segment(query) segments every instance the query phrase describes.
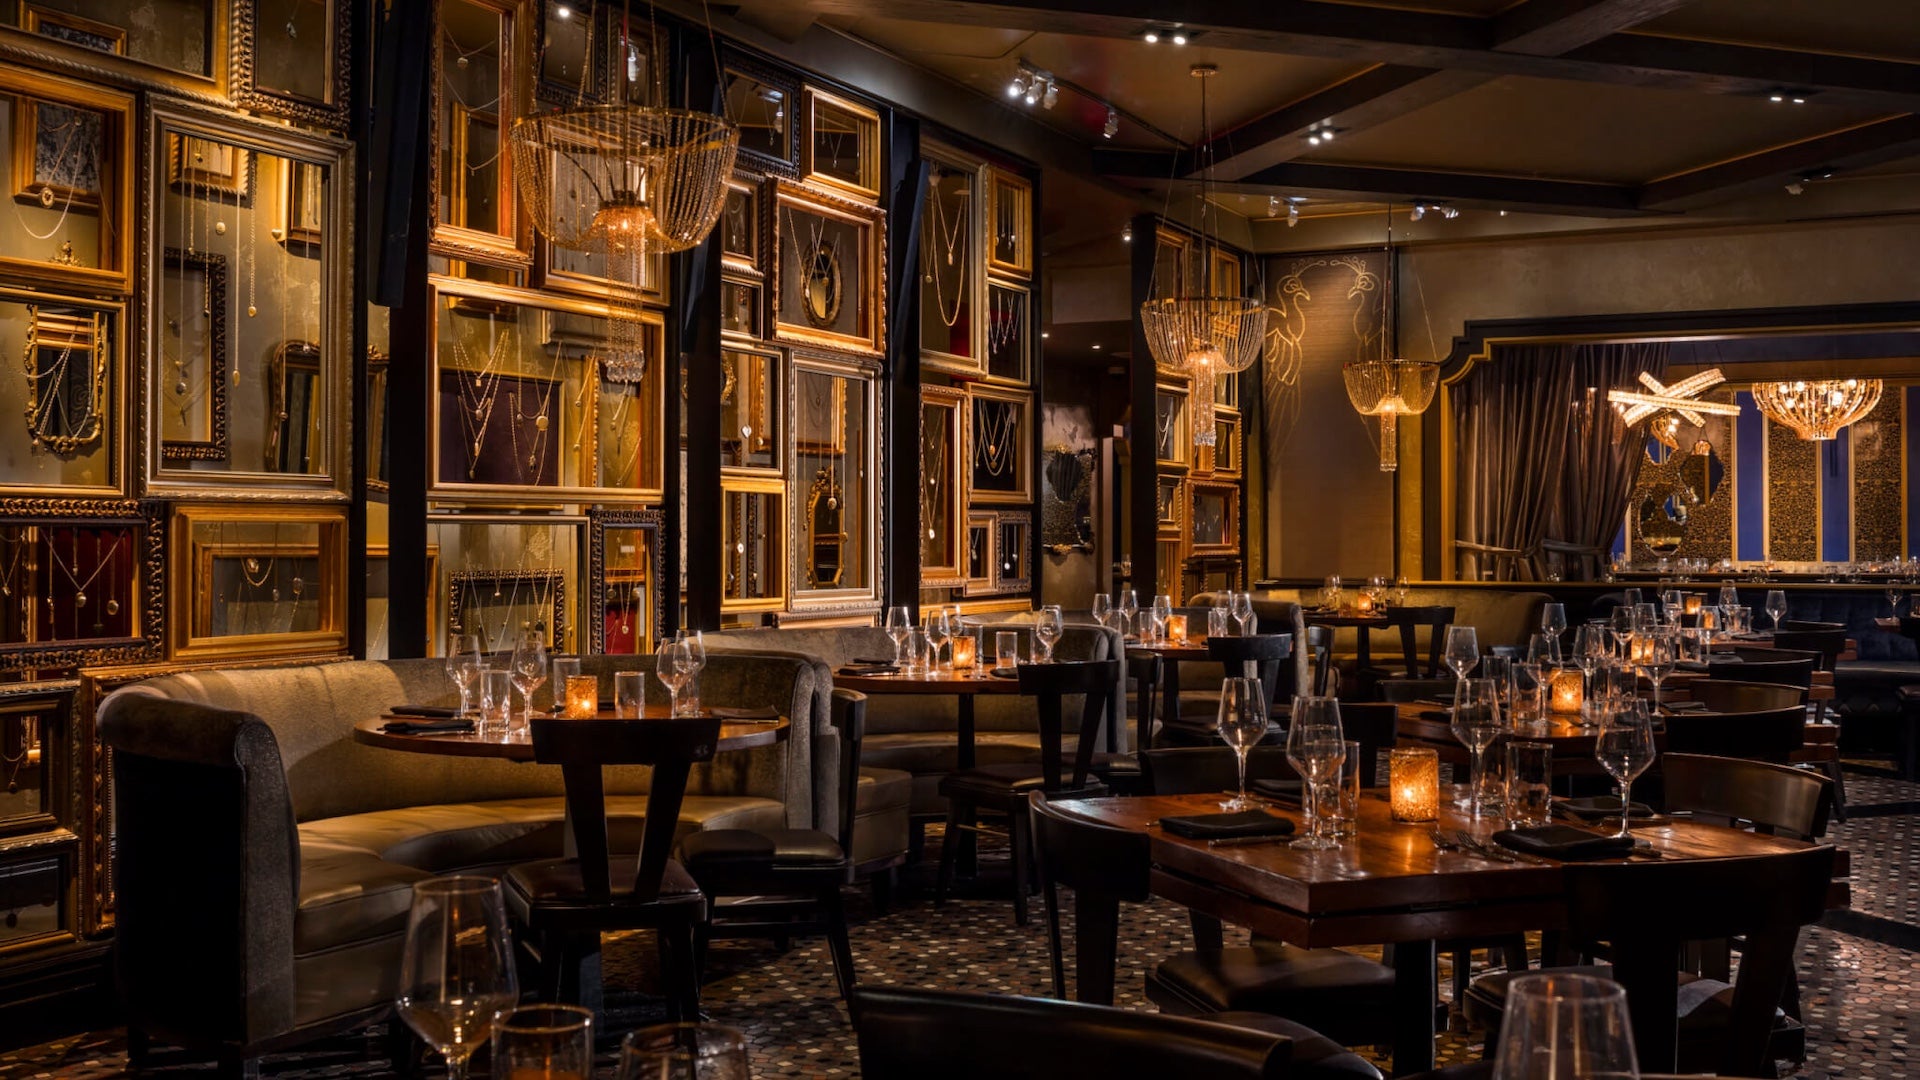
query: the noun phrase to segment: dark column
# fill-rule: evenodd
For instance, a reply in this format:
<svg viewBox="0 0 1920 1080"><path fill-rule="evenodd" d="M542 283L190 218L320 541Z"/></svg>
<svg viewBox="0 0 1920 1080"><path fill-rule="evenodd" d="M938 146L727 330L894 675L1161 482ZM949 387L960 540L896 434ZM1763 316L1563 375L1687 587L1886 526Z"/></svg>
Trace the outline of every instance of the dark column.
<svg viewBox="0 0 1920 1080"><path fill-rule="evenodd" d="M1023 227L1032 233L1032 274L1022 338L1028 353L1032 391L1029 458L1029 489L1036 497L1030 506L1031 524L1029 532L1030 603L1037 608L1041 604L1044 566L1040 558L1043 515L1040 473L1044 449L1044 349L1039 335L1044 322L1041 316L1043 293L1041 286L1044 255L1039 240L1039 223L1042 219L1042 186L1036 179L1032 188L1031 218Z"/></svg>
<svg viewBox="0 0 1920 1080"><path fill-rule="evenodd" d="M362 659L366 657L366 571L369 428L365 420L368 415L368 315L365 289L354 288L351 303L348 349L351 362L349 408L354 421L350 426L350 504L347 523L346 631L349 655ZM356 65L349 81L350 134L355 146L353 177L354 236L365 238L371 235L370 182L373 114L369 106L369 91L373 85L374 25L369 0L351 0L350 24L361 45L355 51ZM369 282L373 246L363 242L354 246L353 283Z"/></svg>
<svg viewBox="0 0 1920 1080"><path fill-rule="evenodd" d="M687 403L684 520L677 522L689 539L686 548L686 627L705 630L720 628L723 562L719 537L723 535L724 502L721 491L720 413L723 378L720 354L720 240L717 228L705 242L673 258L674 297L677 313L678 340L671 354L685 360L685 388L669 386L668 411L670 418L682 389ZM720 77L704 38L681 36L680 68L686 73L687 101L716 112L721 110ZM672 419L668 422L668 458L672 461L679 434ZM673 514L681 501L670 477L667 494L668 514Z"/></svg>
<svg viewBox="0 0 1920 1080"><path fill-rule="evenodd" d="M1157 217L1141 214L1132 220L1131 303L1131 358L1129 370L1131 421L1128 433L1131 463L1127 491L1122 495L1130 501L1132 583L1144 610L1156 591L1157 530L1156 519L1156 367L1138 316L1139 307L1150 297L1153 278Z"/></svg>
<svg viewBox="0 0 1920 1080"><path fill-rule="evenodd" d="M888 269L886 419L882 444L885 512L880 515L885 579L882 594L886 605L905 605L917 611L921 573L921 508L920 373L919 361L921 284L917 258L929 167L919 153L919 122L891 111L886 115L887 177L884 208L888 211L887 251Z"/></svg>

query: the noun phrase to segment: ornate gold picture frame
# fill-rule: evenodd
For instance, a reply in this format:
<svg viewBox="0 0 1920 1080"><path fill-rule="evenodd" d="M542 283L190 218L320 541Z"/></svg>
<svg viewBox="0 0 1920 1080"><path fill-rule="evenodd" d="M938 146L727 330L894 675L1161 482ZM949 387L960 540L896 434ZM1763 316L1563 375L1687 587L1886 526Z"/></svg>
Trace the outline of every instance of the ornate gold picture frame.
<svg viewBox="0 0 1920 1080"><path fill-rule="evenodd" d="M729 343L722 346L723 382L721 397L721 457L723 471L746 474L761 473L782 474L785 459L786 425L785 357L777 350L740 347Z"/></svg>
<svg viewBox="0 0 1920 1080"><path fill-rule="evenodd" d="M58 10L25 0L19 4L20 27L25 31L100 53L125 56L127 50L128 32L126 28Z"/></svg>
<svg viewBox="0 0 1920 1080"><path fill-rule="evenodd" d="M919 504L917 511L917 532L921 549L921 583L923 588L948 588L966 584L966 498L969 404L965 390L923 384L921 391L920 421Z"/></svg>
<svg viewBox="0 0 1920 1080"><path fill-rule="evenodd" d="M938 143L923 142L923 154L931 163L917 264L921 280L920 354L923 368L973 378L983 375L986 365L985 322L978 299L984 286L983 245L987 170L978 160Z"/></svg>
<svg viewBox="0 0 1920 1080"><path fill-rule="evenodd" d="M227 258L222 255L168 248L162 252L163 284L156 302L164 317L158 331L161 457L165 461L228 461L229 451L228 380L230 357Z"/></svg>
<svg viewBox="0 0 1920 1080"><path fill-rule="evenodd" d="M756 181L736 177L728 182L728 191L717 228L725 274L757 279L764 275L762 241L765 231L763 219L765 202L762 196L762 185Z"/></svg>
<svg viewBox="0 0 1920 1080"><path fill-rule="evenodd" d="M722 612L737 613L783 611L787 605L787 488L783 481L771 478L722 476Z"/></svg>
<svg viewBox="0 0 1920 1080"><path fill-rule="evenodd" d="M175 659L206 660L344 652L346 647L346 509L334 506L182 503L173 507L168 557L175 587L170 590L169 655Z"/></svg>
<svg viewBox="0 0 1920 1080"><path fill-rule="evenodd" d="M429 212L433 251L450 258L524 270L533 264L532 229L521 218L507 138L528 97L524 74L530 70L531 24L527 0L435 0L438 32L432 63L432 145Z"/></svg>
<svg viewBox="0 0 1920 1080"><path fill-rule="evenodd" d="M6 603L0 605L0 672L36 671L43 675L84 665L147 662L163 655L166 618L164 596L166 531L159 504L127 500L0 498L0 584L5 586Z"/></svg>
<svg viewBox="0 0 1920 1080"><path fill-rule="evenodd" d="M619 655L649 654L666 630L667 604L663 603L664 548L661 541L662 514L652 509L597 508L589 514L589 635L592 653Z"/></svg>
<svg viewBox="0 0 1920 1080"><path fill-rule="evenodd" d="M1232 554L1239 552L1239 485L1234 483L1196 480L1190 484L1191 525L1188 531L1191 553L1197 555Z"/></svg>
<svg viewBox="0 0 1920 1080"><path fill-rule="evenodd" d="M830 348L876 357L885 355L885 311L884 214L876 208L780 180L774 190L770 290L775 340Z"/></svg>
<svg viewBox="0 0 1920 1080"><path fill-rule="evenodd" d="M235 104L259 114L279 117L341 131L348 126L348 100L353 51L352 4L347 0L232 0L231 49L232 93Z"/></svg>
<svg viewBox="0 0 1920 1080"><path fill-rule="evenodd" d="M1022 278L1031 277L1033 262L1033 238L1032 187L1028 182L998 167L988 167L987 174L989 199L986 227L987 270Z"/></svg>
<svg viewBox="0 0 1920 1080"><path fill-rule="evenodd" d="M1032 587L1032 562L1034 555L1034 540L1031 515L1027 512L1002 510L995 514L994 591L1000 593L1027 591Z"/></svg>
<svg viewBox="0 0 1920 1080"><path fill-rule="evenodd" d="M1158 468L1185 471L1191 468L1194 459L1189 404L1189 390L1185 382L1173 382L1162 379L1156 386L1154 424L1154 454Z"/></svg>
<svg viewBox="0 0 1920 1080"><path fill-rule="evenodd" d="M0 347L22 367L20 388L0 414L0 496L42 495L59 500L110 498L127 494L125 461L126 409L125 306L117 301L48 296L31 290L0 287Z"/></svg>
<svg viewBox="0 0 1920 1080"><path fill-rule="evenodd" d="M448 632L480 634L483 652L510 650L515 636L524 630L544 631L548 648L558 650L566 648L568 604L566 574L560 569L534 569L526 570L455 570L449 576Z"/></svg>
<svg viewBox="0 0 1920 1080"><path fill-rule="evenodd" d="M840 190L861 199L877 199L881 185L881 155L879 143L879 113L874 109L809 85L806 89L807 121L802 144L802 175L808 182Z"/></svg>
<svg viewBox="0 0 1920 1080"><path fill-rule="evenodd" d="M72 287L94 293L125 293L130 287L132 258L133 152L133 96L0 62L0 108L10 112L12 133L9 192L23 236L0 257L0 270L30 281L38 287Z"/></svg>
<svg viewBox="0 0 1920 1080"><path fill-rule="evenodd" d="M969 502L976 504L1026 504L1033 501L1032 434L1032 393L979 384L968 386L969 406L968 434L970 438L968 476Z"/></svg>
<svg viewBox="0 0 1920 1080"><path fill-rule="evenodd" d="M794 539L790 557L791 611L815 613L852 614L872 610L878 600L881 502L885 464L878 456L880 383L877 366L868 361L796 352L788 375L794 428L793 489L807 500L793 505L790 526Z"/></svg>

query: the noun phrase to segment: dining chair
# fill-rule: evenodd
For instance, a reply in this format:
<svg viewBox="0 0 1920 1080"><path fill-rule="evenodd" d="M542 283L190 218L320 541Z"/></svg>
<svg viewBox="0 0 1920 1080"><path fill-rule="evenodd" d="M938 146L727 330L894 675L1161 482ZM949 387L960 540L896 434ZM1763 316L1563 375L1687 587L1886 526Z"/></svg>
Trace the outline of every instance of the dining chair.
<svg viewBox="0 0 1920 1080"><path fill-rule="evenodd" d="M1709 711L1723 713L1756 712L1788 708L1801 704L1805 693L1801 688L1787 684L1727 679L1705 679L1688 684L1688 694L1691 699L1705 705Z"/></svg>
<svg viewBox="0 0 1920 1080"><path fill-rule="evenodd" d="M714 758L721 722L712 718L613 720L534 717L529 724L535 762L561 766L567 814L577 853L574 857L521 863L509 869L502 881L510 917L529 932L541 975L541 994L547 1001L578 1002L596 990L581 977L596 964L602 931L654 929L661 954L669 1015L675 1020L695 1020L699 1015L696 930L706 917L706 898L684 867L670 856L691 765ZM605 809L603 767L621 765L652 766L640 849L633 855L611 855Z"/></svg>
<svg viewBox="0 0 1920 1080"><path fill-rule="evenodd" d="M1237 677L1250 668L1262 682L1266 711L1270 717L1274 715L1283 671L1283 662L1292 655L1292 635L1285 633L1214 638L1207 638L1206 649L1209 662L1220 664L1224 676ZM1201 713L1164 717L1161 725L1162 741L1176 746L1209 745L1217 742L1217 712L1220 690L1216 688L1187 691L1184 696L1189 703L1200 702Z"/></svg>
<svg viewBox="0 0 1920 1080"><path fill-rule="evenodd" d="M1829 721L1830 698L1822 697L1812 701L1814 716L1805 729L1803 746L1795 756L1795 761L1818 765L1834 784L1834 809L1836 817L1844 819L1845 805L1845 775L1837 742L1839 733L1838 726ZM1830 629L1783 629L1775 633L1772 644L1778 649L1814 652L1817 657L1815 671L1833 673L1840 655L1845 651L1848 635L1844 626Z"/></svg>
<svg viewBox="0 0 1920 1080"><path fill-rule="evenodd" d="M1411 607L1388 607L1384 613L1390 628L1397 630L1400 639L1405 678L1434 678L1446 672L1442 659L1445 635L1444 628L1455 621L1455 608L1448 606L1415 606ZM1427 654L1424 659L1418 653L1417 630L1425 626L1429 631Z"/></svg>
<svg viewBox="0 0 1920 1080"><path fill-rule="evenodd" d="M1676 712L1663 718L1665 727L1665 752L1742 758L1786 764L1803 743L1804 706L1793 705L1788 707L1733 713L1699 712Z"/></svg>
<svg viewBox="0 0 1920 1080"><path fill-rule="evenodd" d="M1332 627L1317 625L1306 626L1304 637L1310 665L1309 682L1313 696L1327 696L1338 688L1338 674L1332 657L1336 630Z"/></svg>
<svg viewBox="0 0 1920 1080"><path fill-rule="evenodd" d="M1804 1055L1805 1029L1779 1008L1792 971L1800 929L1823 916L1835 866L1835 848L1824 845L1778 854L1718 859L1569 864L1561 868L1567 932L1577 942L1607 941L1612 957L1611 966L1546 969L1555 972L1579 972L1617 979L1625 986L1640 1065L1652 1072L1714 1071L1723 1076L1773 1076L1773 1061ZM1744 937L1741 965L1732 984L1676 970L1676 961L1687 942ZM1512 973L1476 978L1463 1001L1468 1022L1486 1029L1486 1047L1496 1048Z"/></svg>
<svg viewBox="0 0 1920 1080"><path fill-rule="evenodd" d="M950 892L959 849L958 837L961 830L978 830L977 812L984 810L1004 816L1010 838L1014 888L1013 906L1016 925L1028 924L1030 840L1026 798L1035 789L1059 798L1105 795L1107 788L1091 775L1096 739L1107 696L1119 678L1119 660L1108 660L1018 665L1017 674L1022 695L1034 701L1040 746L1039 761L986 765L950 773L941 779L937 792L948 801L948 813L937 888L937 902L943 903ZM1083 707L1073 760L1063 761L1063 699L1071 695L1082 695Z"/></svg>
<svg viewBox="0 0 1920 1080"><path fill-rule="evenodd" d="M856 979L841 889L853 881L852 840L860 775L861 744L864 734L866 695L843 688L832 691L832 722L840 737L839 788L835 793L839 815L838 834L812 829L712 829L691 833L680 842L679 860L708 899L708 918L696 928L696 957L703 960L710 939L750 937L784 940L803 934L822 934L827 938L842 998L850 998Z"/></svg>
<svg viewBox="0 0 1920 1080"><path fill-rule="evenodd" d="M1818 657L1815 653L1781 649L1737 647L1730 654L1739 658L1737 663L1710 663L1706 666L1710 678L1754 682L1767 682L1794 686L1802 689L1804 705L1806 690L1810 688Z"/></svg>

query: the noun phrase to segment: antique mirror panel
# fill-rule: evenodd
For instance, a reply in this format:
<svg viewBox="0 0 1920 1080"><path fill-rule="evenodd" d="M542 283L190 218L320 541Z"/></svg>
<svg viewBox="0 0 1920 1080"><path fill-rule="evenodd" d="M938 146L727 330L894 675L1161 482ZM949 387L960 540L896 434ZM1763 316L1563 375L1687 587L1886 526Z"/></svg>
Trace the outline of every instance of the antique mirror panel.
<svg viewBox="0 0 1920 1080"><path fill-rule="evenodd" d="M981 370L975 297L980 259L977 241L982 217L977 208L986 204L981 189L982 170L955 159L933 158L929 174L927 199L920 239L919 268L921 275L921 347L924 360L935 366L972 374Z"/></svg>
<svg viewBox="0 0 1920 1080"><path fill-rule="evenodd" d="M724 467L737 470L779 470L782 462L784 395L781 377L783 366L779 353L739 349L723 349L721 355L724 370L721 397L721 460Z"/></svg>
<svg viewBox="0 0 1920 1080"><path fill-rule="evenodd" d="M133 61L127 70L145 68L153 86L219 95L225 92L229 14L225 0L148 0L134 5L123 0L20 0L0 10L0 19L18 25L25 31L72 48ZM122 66L107 60L117 72Z"/></svg>
<svg viewBox="0 0 1920 1080"><path fill-rule="evenodd" d="M344 146L272 125L216 119L195 109L154 106L148 136L156 154L148 188L156 211L146 258L152 284L145 302L149 458L156 463L155 486L208 490L240 482L319 491L344 491L348 439L344 311L350 257L344 213Z"/></svg>
<svg viewBox="0 0 1920 1080"><path fill-rule="evenodd" d="M992 379L1025 385L1030 381L1030 360L1028 304L1029 294L1025 289L989 282L986 295L987 373Z"/></svg>
<svg viewBox="0 0 1920 1080"><path fill-rule="evenodd" d="M726 113L740 128L740 149L744 166L769 170L776 174L795 175L799 162L799 127L796 115L798 86L796 82L750 61L730 57L725 61Z"/></svg>
<svg viewBox="0 0 1920 1080"><path fill-rule="evenodd" d="M1196 553L1230 553L1238 550L1238 505L1239 489L1237 485L1196 482L1191 485L1191 548Z"/></svg>
<svg viewBox="0 0 1920 1080"><path fill-rule="evenodd" d="M120 465L123 433L122 389L124 308L117 304L55 300L19 290L0 288L0 355L11 359L1 377L10 388L0 398L15 405L0 413L0 487L13 494L37 493L63 498L119 494L124 488Z"/></svg>
<svg viewBox="0 0 1920 1080"><path fill-rule="evenodd" d="M259 112L336 128L345 127L350 55L351 16L349 0L234 0L234 93L237 103Z"/></svg>
<svg viewBox="0 0 1920 1080"><path fill-rule="evenodd" d="M505 0L438 0L438 40L434 55L436 154L434 158L434 241L437 250L451 257L524 266L529 256L517 224L510 152L506 152L506 137L519 113L518 52L523 7Z"/></svg>
<svg viewBox="0 0 1920 1080"><path fill-rule="evenodd" d="M0 64L0 144L10 156L6 179L9 210L0 216L0 264L46 288L67 284L95 291L123 291L128 284L132 265L128 208L132 200L131 142L133 97L26 70L17 64Z"/></svg>
<svg viewBox="0 0 1920 1080"><path fill-rule="evenodd" d="M965 473L967 398L962 390L924 385L921 394L919 478L921 486L918 513L923 587L948 587L964 583Z"/></svg>
<svg viewBox="0 0 1920 1080"><path fill-rule="evenodd" d="M327 507L188 505L175 507L169 553L171 571L182 585L172 590L169 628L173 655L182 658L231 658L340 650L345 647L345 512Z"/></svg>
<svg viewBox="0 0 1920 1080"><path fill-rule="evenodd" d="M879 120L874 110L810 87L806 90L810 117L805 139L805 170L808 179L842 189L859 197L870 198L878 196L880 183Z"/></svg>
<svg viewBox="0 0 1920 1080"><path fill-rule="evenodd" d="M729 270L750 275L757 275L762 271L760 255L759 189L757 183L736 179L729 182L727 196L718 225L723 259Z"/></svg>
<svg viewBox="0 0 1920 1080"><path fill-rule="evenodd" d="M805 503L796 509L796 604L812 593L815 602L856 602L871 598L876 584L877 528L875 464L876 419L873 373L859 367L813 358L796 358L794 369L794 490L804 493Z"/></svg>
<svg viewBox="0 0 1920 1080"><path fill-rule="evenodd" d="M449 633L468 632L481 634L488 649L508 648L521 630L541 631L554 652L571 652L581 647L576 631L584 518L544 518L536 521L468 516L428 518L428 542L437 552L434 609L441 613L439 624L431 629L433 654L444 656Z"/></svg>

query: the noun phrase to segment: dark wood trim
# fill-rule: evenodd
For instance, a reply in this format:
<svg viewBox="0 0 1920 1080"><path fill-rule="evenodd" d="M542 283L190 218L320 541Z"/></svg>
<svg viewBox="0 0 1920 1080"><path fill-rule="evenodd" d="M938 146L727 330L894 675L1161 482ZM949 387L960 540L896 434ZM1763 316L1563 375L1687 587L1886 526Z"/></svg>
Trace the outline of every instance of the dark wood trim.
<svg viewBox="0 0 1920 1080"><path fill-rule="evenodd" d="M917 263L929 166L920 153L920 123L889 109L881 114L887 145L886 209L888 213L888 363L885 456L892 467L882 470L886 493L882 541L885 576L882 594L886 606L908 605L917 619L921 571L920 520L920 348L920 279Z"/></svg>
<svg viewBox="0 0 1920 1080"><path fill-rule="evenodd" d="M721 622L723 564L721 547L712 540L722 535L724 506L721 483L720 413L723 384L720 332L720 240L717 231L698 246L673 257L674 296L679 299L678 341L673 355L685 359L685 499L669 487L666 504L670 516L684 500L685 516L679 523L687 539L684 625L691 629L718 630ZM713 56L699 35L683 32L675 36L676 65L683 73L687 100L717 111L722 107L720 73L713 68ZM679 441L670 420L667 445L670 451ZM670 557L678 545L675 533L669 530ZM678 411L669 404L670 417Z"/></svg>
<svg viewBox="0 0 1920 1080"><path fill-rule="evenodd" d="M1159 217L1144 213L1131 219L1130 331L1131 351L1128 372L1131 421L1127 429L1129 452L1127 499L1130 513L1129 545L1132 573L1128 586L1141 596L1143 605L1151 602L1157 581L1158 525L1156 509L1158 473L1155 446L1156 366L1137 312L1151 295Z"/></svg>
<svg viewBox="0 0 1920 1080"><path fill-rule="evenodd" d="M369 537L367 514L371 427L368 423L370 365L368 304L364 297L351 304L348 345L351 364L349 403L351 424L346 580L354 585L347 589L346 624L348 652L355 657L365 659L367 647L367 550ZM374 49L363 47L354 53L346 103L354 146L352 183L355 220L352 282L369 283L379 246L367 241L373 234L371 184L374 114L368 92L374 84ZM350 25L362 41L372 41L373 7L371 0L341 0L350 10Z"/></svg>
<svg viewBox="0 0 1920 1080"><path fill-rule="evenodd" d="M1908 115L1875 121L1672 176L1644 186L1639 205L1648 210L1685 211L1740 196L1770 191L1812 174L1859 169L1906 157L1920 151L1920 115Z"/></svg>
<svg viewBox="0 0 1920 1080"><path fill-rule="evenodd" d="M421 589L391 589L388 611L388 656L395 659L425 656L431 652L434 627L428 626L429 590L438 587L429 576L427 504L431 450L428 423L390 424L390 474L388 540L390 582L425 582ZM416 153L411 174L413 222L406 230L404 270L399 288L401 302L390 310L389 351L394 357L430 357L437 318L429 285L428 232L421 212L430 198L431 152ZM436 39L430 8L394 7L380 41L391 40L392 52L381 51L382 63L426 65ZM388 409L391 416L423 419L430 415L435 396L427 363L391 363L388 374ZM414 101L397 103L420 110L415 121L395 120L421 133L428 130L429 95L421 92ZM368 252L369 260L391 256L383 250ZM400 227L400 223L386 222L387 234Z"/></svg>

